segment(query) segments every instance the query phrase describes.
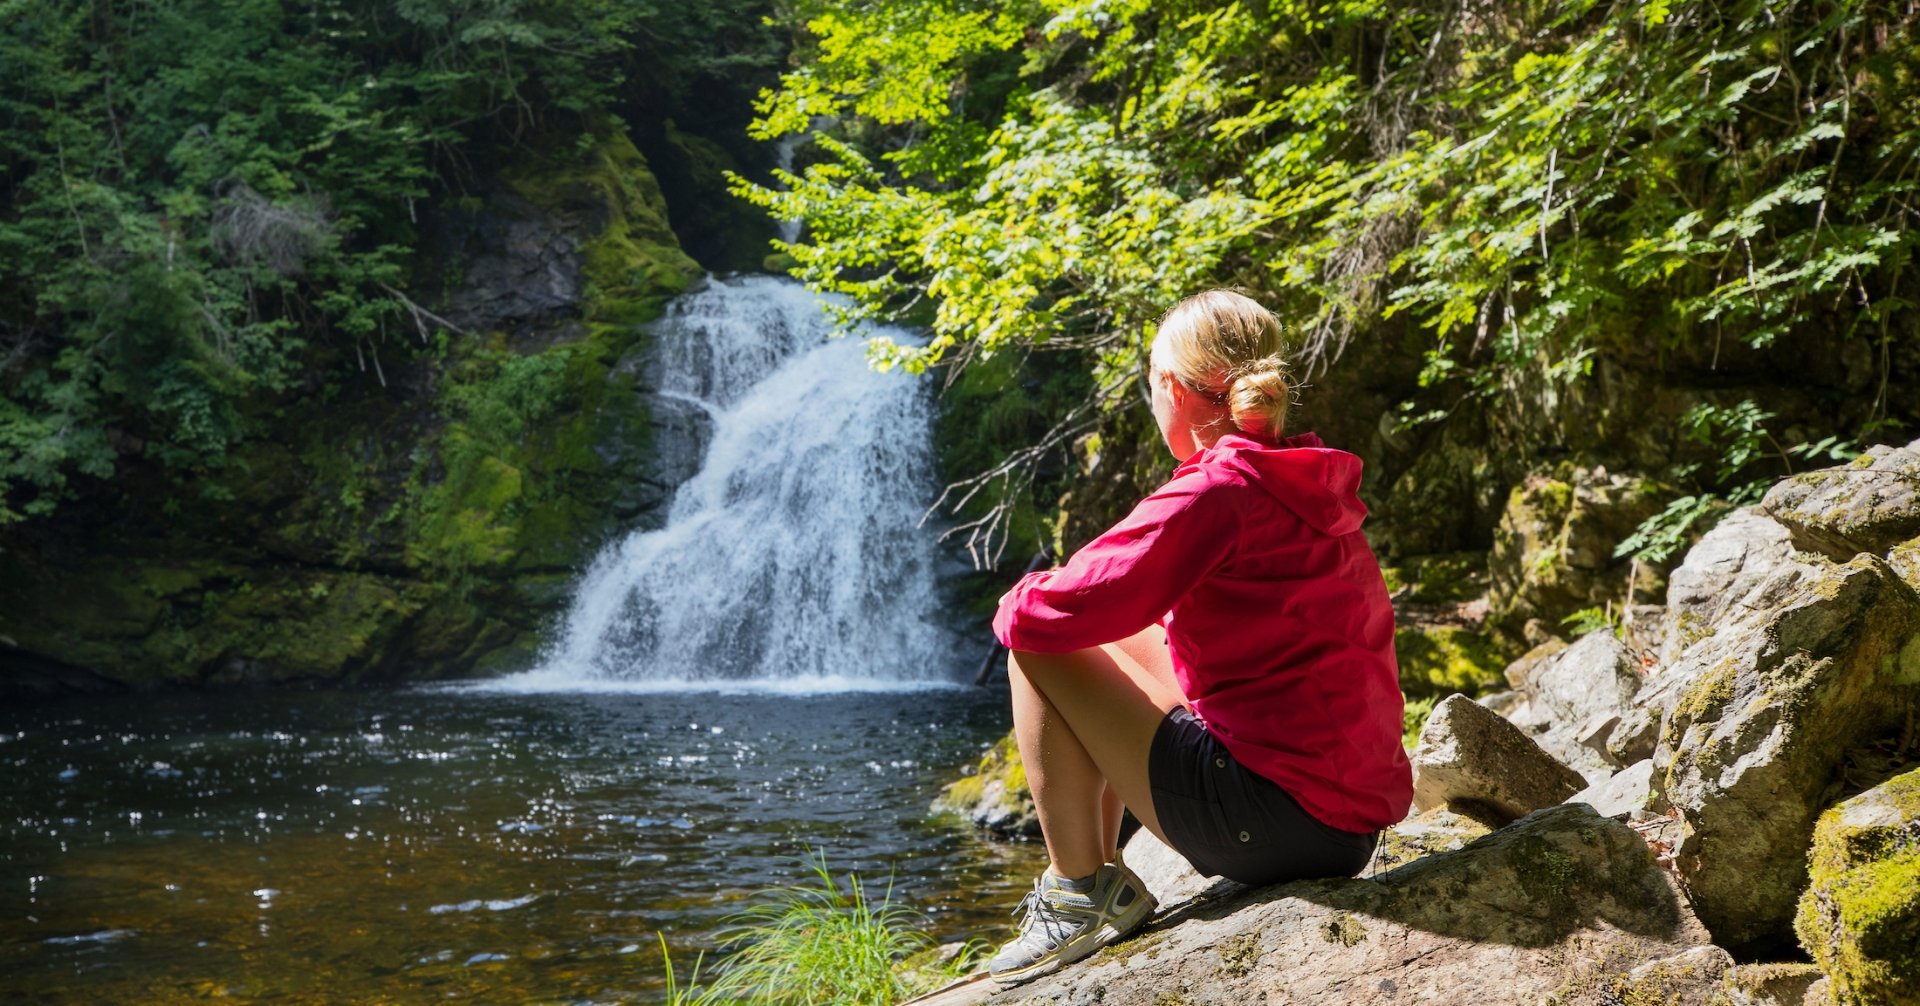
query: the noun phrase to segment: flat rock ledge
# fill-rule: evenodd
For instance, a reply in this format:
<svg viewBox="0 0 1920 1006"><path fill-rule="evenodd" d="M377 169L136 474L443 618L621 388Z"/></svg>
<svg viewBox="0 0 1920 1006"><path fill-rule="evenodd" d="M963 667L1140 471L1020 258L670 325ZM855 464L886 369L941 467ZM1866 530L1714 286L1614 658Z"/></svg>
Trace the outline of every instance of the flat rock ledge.
<svg viewBox="0 0 1920 1006"><path fill-rule="evenodd" d="M1464 846L1361 879L1299 882L1252 890L1221 882L1162 913L1140 934L1043 979L999 992L987 981L960 986L917 1001L923 1006L975 1004L1099 1004L1105 1006L1226 1006L1230 1004L1509 1004L1577 1006L1637 1002L1635 991L1660 997L1646 1001L1705 1002L1720 985L1731 960L1715 948L1643 841L1631 828L1571 803L1542 810Z"/></svg>

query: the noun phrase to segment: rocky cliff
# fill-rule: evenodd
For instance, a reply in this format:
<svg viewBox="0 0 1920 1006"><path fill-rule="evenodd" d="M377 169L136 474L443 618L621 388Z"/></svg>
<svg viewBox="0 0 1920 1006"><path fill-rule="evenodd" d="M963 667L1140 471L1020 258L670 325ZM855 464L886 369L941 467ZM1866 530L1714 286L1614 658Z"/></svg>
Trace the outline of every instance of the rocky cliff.
<svg viewBox="0 0 1920 1006"><path fill-rule="evenodd" d="M194 487L169 483L162 472L132 469L71 504L56 520L11 527L0 538L0 690L432 677L473 672L526 659L577 570L613 529L646 524L678 478L662 464L635 362L647 343L643 323L702 273L677 243L648 163L621 132L608 128L587 146L518 155L498 167L474 195L444 197L424 210L425 254L410 287L418 324L393 338L428 346L371 360L347 353L322 377L258 408L269 434L248 443L223 469ZM190 508L160 501L197 498Z"/></svg>

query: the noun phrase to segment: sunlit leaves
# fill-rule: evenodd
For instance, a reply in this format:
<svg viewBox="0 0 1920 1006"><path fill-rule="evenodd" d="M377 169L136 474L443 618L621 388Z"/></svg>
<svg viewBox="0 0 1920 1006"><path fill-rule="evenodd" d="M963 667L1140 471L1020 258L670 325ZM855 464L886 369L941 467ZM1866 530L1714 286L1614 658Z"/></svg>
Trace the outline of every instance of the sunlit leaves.
<svg viewBox="0 0 1920 1006"><path fill-rule="evenodd" d="M780 89L762 94L752 132L761 139L806 132L815 120L855 114L880 123L937 122L947 116L951 94L965 59L977 54L1008 49L1020 39L1025 27L1014 12L1000 5L936 2L882 3L827 5L805 24L815 40L814 58L804 66L783 76Z"/></svg>
<svg viewBox="0 0 1920 1006"><path fill-rule="evenodd" d="M1324 363L1352 335L1390 318L1429 333L1421 384L1433 397L1498 393L1524 378L1551 386L1588 380L1601 354L1620 344L1771 343L1792 330L1892 332L1905 311L1920 172L1920 125L1906 109L1914 39L1873 0L1580 0L1459 11L1455 5L1292 2L1212 6L1058 1L1022 13L1033 30L1023 38L971 28L973 49L902 41L960 9L938 4L869 4L826 27L832 37L767 106L807 102L825 79L842 135L862 137L875 153L855 171L830 158L781 191L745 190L810 229L793 253L809 283L854 295L860 317L893 317L931 302L934 339L924 351L887 347L875 359L918 368L959 347L1077 344L1135 347L1141 327L1173 300L1206 284L1248 283L1298 326L1308 352ZM882 131L850 101L877 88L905 44L939 54L909 130ZM980 110L963 144L947 98L966 89L972 53L1016 44L1027 50L1023 83L998 110ZM953 155L930 174L917 150Z"/></svg>

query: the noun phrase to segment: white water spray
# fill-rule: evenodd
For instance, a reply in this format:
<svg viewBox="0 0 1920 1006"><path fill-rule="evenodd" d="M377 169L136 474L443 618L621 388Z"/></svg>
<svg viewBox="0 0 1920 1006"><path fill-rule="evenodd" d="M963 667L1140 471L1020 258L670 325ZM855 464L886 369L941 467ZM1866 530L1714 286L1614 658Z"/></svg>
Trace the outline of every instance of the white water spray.
<svg viewBox="0 0 1920 1006"><path fill-rule="evenodd" d="M915 526L934 485L928 452L930 405L923 382L869 371L858 340L826 340L828 325L811 293L790 281L753 277L717 282L679 299L655 328L656 385L661 396L693 402L712 418L712 434L702 469L676 491L664 528L632 534L599 555L576 592L562 638L539 670L498 682L499 687L657 690L675 687L758 687L781 692L946 684L962 673L940 615L934 580L941 561L933 532Z"/></svg>

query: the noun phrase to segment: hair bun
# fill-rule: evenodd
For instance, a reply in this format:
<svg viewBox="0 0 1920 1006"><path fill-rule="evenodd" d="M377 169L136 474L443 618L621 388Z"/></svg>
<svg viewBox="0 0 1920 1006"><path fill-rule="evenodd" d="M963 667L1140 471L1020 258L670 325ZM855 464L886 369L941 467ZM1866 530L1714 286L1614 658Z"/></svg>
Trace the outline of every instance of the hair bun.
<svg viewBox="0 0 1920 1006"><path fill-rule="evenodd" d="M1270 355L1234 368L1228 377L1227 402L1233 422L1242 430L1274 438L1283 435L1286 414L1290 405L1290 384L1287 378L1284 358Z"/></svg>

